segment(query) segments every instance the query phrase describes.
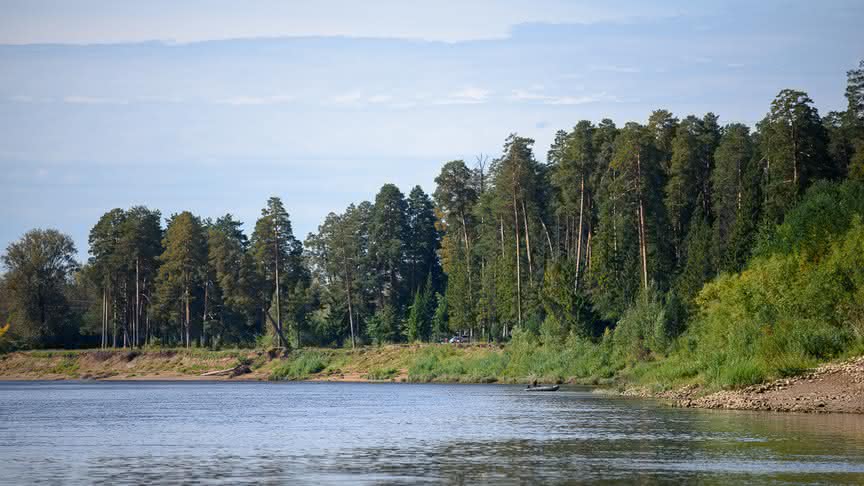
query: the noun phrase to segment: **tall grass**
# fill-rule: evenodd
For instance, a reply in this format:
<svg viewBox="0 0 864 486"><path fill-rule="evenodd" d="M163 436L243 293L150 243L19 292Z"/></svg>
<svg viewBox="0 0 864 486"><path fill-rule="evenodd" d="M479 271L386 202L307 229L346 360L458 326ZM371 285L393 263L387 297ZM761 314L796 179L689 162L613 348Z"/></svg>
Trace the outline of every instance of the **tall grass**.
<svg viewBox="0 0 864 486"><path fill-rule="evenodd" d="M270 380L300 380L309 378L312 375L325 369L330 361L330 357L326 354L319 351L311 350L305 350L294 353L280 364L272 368L269 377Z"/></svg>

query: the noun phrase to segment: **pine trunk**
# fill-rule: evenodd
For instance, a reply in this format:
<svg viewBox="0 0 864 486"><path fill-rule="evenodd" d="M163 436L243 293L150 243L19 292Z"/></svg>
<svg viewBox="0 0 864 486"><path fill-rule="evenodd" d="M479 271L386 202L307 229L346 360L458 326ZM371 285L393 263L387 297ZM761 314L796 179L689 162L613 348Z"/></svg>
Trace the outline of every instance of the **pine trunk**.
<svg viewBox="0 0 864 486"><path fill-rule="evenodd" d="M579 284L579 277L581 268L582 248L583 222L584 201L585 183L583 174L580 181L580 205L579 212L578 229L576 261L576 273L574 283L574 289L577 289Z"/></svg>
<svg viewBox="0 0 864 486"><path fill-rule="evenodd" d="M641 179L641 154L637 153L637 190L639 201L639 226L640 246L642 269L642 278L643 288L647 289L648 284L647 269L647 246L645 226L644 209Z"/></svg>
<svg viewBox="0 0 864 486"><path fill-rule="evenodd" d="M517 293L517 323L519 327L521 327L522 321L521 296L521 274L520 239L518 213L518 207L514 192L513 201L514 215L515 245L516 267Z"/></svg>

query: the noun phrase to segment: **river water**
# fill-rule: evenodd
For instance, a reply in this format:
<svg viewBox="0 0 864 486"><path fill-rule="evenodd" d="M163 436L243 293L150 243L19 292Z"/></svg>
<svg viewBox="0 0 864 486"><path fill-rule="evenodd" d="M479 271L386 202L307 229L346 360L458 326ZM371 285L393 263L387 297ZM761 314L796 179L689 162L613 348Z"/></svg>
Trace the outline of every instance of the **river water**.
<svg viewBox="0 0 864 486"><path fill-rule="evenodd" d="M609 482L743 484L785 483L864 484L864 417L847 415L826 416L673 409L654 402L604 396L583 388L565 388L555 393L525 393L521 386L409 384L189 382L0 382L0 484L74 484L209 483L213 484L382 483L444 482L448 483Z"/></svg>

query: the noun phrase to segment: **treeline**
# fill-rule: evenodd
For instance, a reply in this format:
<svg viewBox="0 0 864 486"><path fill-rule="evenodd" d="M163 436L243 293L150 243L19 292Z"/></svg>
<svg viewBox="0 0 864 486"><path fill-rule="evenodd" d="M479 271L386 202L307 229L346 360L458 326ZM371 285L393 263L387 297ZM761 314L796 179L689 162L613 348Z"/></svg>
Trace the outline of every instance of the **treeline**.
<svg viewBox="0 0 864 486"><path fill-rule="evenodd" d="M848 73L847 110L820 115L805 92L781 90L755 129L737 123L721 126L715 114L678 118L666 110L653 111L646 124L580 121L571 130L558 132L543 164L535 158L533 140L511 134L498 157L445 163L430 196L417 185L406 197L394 184L384 185L375 198L331 214L303 244L294 237L287 212L278 198L269 199L249 238L230 213L213 221L183 211L163 221L160 212L143 207L110 210L90 230L90 260L80 267L74 260L75 249L70 238L51 230L33 230L9 247L2 259L7 269L0 286L0 311L11 318L10 338L22 346L140 346L149 344L199 346L250 345L261 339L278 346L329 345L437 340L456 332L478 340L505 340L518 328L561 343L571 335L593 341L645 306L658 308L662 317L643 340L663 349L685 330L695 315L699 290L718 275L740 272L758 249L774 240L778 226L816 180L864 179L864 63Z"/></svg>

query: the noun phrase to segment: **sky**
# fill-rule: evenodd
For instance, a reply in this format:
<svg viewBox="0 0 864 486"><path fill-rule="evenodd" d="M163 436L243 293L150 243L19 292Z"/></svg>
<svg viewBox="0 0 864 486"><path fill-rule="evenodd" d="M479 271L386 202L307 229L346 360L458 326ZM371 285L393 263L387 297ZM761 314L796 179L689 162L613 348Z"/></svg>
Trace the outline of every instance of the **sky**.
<svg viewBox="0 0 864 486"><path fill-rule="evenodd" d="M87 259L87 234L101 215L112 208L145 205L168 214L186 210L212 219L230 212L243 221L249 234L268 196L280 196L291 216L296 237L304 239L330 211L342 211L349 203L372 199L383 183L396 183L406 194L417 183L431 194L437 172L445 161L497 155L510 132L536 139L535 154L542 161L557 130L570 128L582 119L644 122L653 109L666 108L680 117L716 112L722 123L743 122L752 125L765 115L774 96L784 87L807 91L821 112L844 109L845 72L864 57L864 1L672 1L653 5L643 1L589 2L544 0L536 1L251 1L0 0L0 250L32 228L56 228L74 237L81 260Z"/></svg>

